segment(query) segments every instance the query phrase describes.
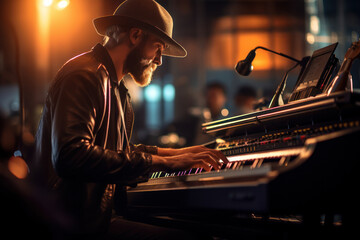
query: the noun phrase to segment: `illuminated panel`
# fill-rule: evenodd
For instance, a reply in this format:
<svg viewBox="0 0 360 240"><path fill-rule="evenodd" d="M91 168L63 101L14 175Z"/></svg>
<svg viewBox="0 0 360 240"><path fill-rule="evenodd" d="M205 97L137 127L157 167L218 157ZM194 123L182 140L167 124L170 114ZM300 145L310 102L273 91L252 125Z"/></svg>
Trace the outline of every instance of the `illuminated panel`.
<svg viewBox="0 0 360 240"><path fill-rule="evenodd" d="M144 95L146 103L146 123L148 128L151 129L156 129L160 127L161 125L161 110L160 106L161 96L161 87L157 84L152 84L148 85L144 90Z"/></svg>
<svg viewBox="0 0 360 240"><path fill-rule="evenodd" d="M163 89L163 96L165 101L170 102L174 101L175 97L175 90L174 85L170 84L166 84Z"/></svg>
<svg viewBox="0 0 360 240"><path fill-rule="evenodd" d="M232 43L233 41L233 35L230 33L226 33L222 34L218 34L211 36L211 37L208 48L207 49L207 58L206 56L207 66L210 68L216 69L227 68L233 67L235 65L234 56L234 48Z"/></svg>
<svg viewBox="0 0 360 240"><path fill-rule="evenodd" d="M271 37L270 33L262 31L264 32L252 32L238 33L236 36L236 41L238 48L237 57L237 61L246 58L247 54L254 48L258 46L271 46ZM253 62L253 66L254 70L268 70L272 68L273 64L272 57L274 55L264 51L258 50L256 57Z"/></svg>
<svg viewBox="0 0 360 240"><path fill-rule="evenodd" d="M275 27L286 27L294 20L281 17L274 17L272 26L270 20L267 16L255 15L243 15L245 16L227 17L220 18L214 25L213 32L209 40L206 54L207 66L214 69L224 69L233 68L236 62L246 57L249 51L258 46L262 46L284 53L291 53L293 46L291 46L292 32L277 31ZM259 70L282 69L289 67L289 61L280 57L275 56L272 54L259 50L253 64L254 70Z"/></svg>

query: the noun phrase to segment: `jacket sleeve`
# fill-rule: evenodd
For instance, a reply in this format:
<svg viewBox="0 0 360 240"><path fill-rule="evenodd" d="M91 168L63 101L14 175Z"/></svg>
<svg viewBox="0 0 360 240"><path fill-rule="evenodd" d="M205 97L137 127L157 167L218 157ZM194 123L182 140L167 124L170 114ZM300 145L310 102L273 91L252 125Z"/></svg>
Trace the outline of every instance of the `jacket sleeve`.
<svg viewBox="0 0 360 240"><path fill-rule="evenodd" d="M58 80L50 91L51 95L52 137L52 161L54 168L59 176L63 178L75 178L84 181L97 182L102 181L108 183L121 183L132 180L142 175L146 175L150 168L152 159L151 154L132 150L129 154L122 151L115 152L93 144L95 136L94 133L103 114L105 97L103 87L97 76L90 72L82 71L71 74Z"/></svg>
<svg viewBox="0 0 360 240"><path fill-rule="evenodd" d="M158 147L156 146L152 146L140 144L131 144L131 148L133 151L140 152L148 153L153 155L157 155L158 153Z"/></svg>

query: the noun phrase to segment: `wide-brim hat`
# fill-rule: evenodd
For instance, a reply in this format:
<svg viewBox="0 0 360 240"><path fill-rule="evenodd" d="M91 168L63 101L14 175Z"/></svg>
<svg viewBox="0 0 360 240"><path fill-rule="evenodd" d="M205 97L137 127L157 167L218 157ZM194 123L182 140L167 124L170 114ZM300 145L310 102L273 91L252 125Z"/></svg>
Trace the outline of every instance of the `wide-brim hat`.
<svg viewBox="0 0 360 240"><path fill-rule="evenodd" d="M172 38L173 26L173 20L169 13L159 4L153 0L127 0L118 6L113 15L106 16L97 18L92 21L98 34L102 35L106 35L106 31L109 26L116 25L122 25L140 28L153 34L160 38L167 46L162 54L166 56L179 57L185 57L187 54L186 50Z"/></svg>

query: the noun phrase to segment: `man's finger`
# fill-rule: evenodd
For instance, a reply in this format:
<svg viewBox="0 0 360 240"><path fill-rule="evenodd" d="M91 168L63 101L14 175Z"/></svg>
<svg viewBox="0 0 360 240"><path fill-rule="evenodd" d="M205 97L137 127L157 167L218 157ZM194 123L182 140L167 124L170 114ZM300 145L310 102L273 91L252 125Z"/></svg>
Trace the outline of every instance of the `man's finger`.
<svg viewBox="0 0 360 240"><path fill-rule="evenodd" d="M217 160L221 160L220 159L224 162L222 163L229 163L229 160L223 155L221 151L215 150L209 150L211 151L207 151Z"/></svg>
<svg viewBox="0 0 360 240"><path fill-rule="evenodd" d="M221 168L221 164L218 160L217 162L216 156L214 156L211 154L207 154L204 156L204 160L209 164L214 167L215 170L219 170Z"/></svg>
<svg viewBox="0 0 360 240"><path fill-rule="evenodd" d="M205 147L201 147L206 151L209 151L213 153L213 155L214 153L216 157L220 159L225 163L229 163L229 161L224 155L221 151L214 149Z"/></svg>
<svg viewBox="0 0 360 240"><path fill-rule="evenodd" d="M217 150L213 150L217 157L221 159L224 163L229 163L229 161L221 151Z"/></svg>
<svg viewBox="0 0 360 240"><path fill-rule="evenodd" d="M207 172L211 170L211 165L205 161L203 160L199 160L197 165L198 165L206 171L207 171Z"/></svg>

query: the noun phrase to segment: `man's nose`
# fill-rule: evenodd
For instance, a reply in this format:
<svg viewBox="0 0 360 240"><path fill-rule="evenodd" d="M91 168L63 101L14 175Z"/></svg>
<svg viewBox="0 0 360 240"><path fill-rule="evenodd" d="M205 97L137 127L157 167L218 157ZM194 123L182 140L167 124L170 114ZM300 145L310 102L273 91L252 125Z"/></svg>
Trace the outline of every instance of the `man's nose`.
<svg viewBox="0 0 360 240"><path fill-rule="evenodd" d="M162 64L162 55L160 51L158 51L153 61L153 62L159 66L163 65Z"/></svg>

